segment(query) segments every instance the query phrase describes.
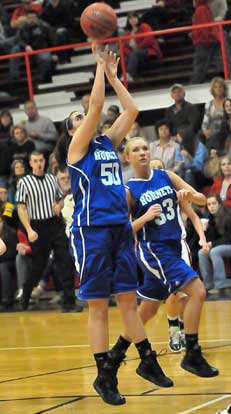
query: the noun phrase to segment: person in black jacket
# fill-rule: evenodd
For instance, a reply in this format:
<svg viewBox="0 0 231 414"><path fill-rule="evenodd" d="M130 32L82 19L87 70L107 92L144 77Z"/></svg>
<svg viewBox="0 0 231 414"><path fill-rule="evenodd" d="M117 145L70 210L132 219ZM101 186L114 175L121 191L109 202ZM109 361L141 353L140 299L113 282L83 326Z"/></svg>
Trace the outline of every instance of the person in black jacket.
<svg viewBox="0 0 231 414"><path fill-rule="evenodd" d="M201 121L201 117L199 112L196 106L189 102L185 100L185 90L182 84L174 84L171 88L170 93L171 91L171 97L175 103L166 109L164 119L170 124L171 134L172 136L176 136L178 128L182 127L187 128L193 131L193 132L197 132L200 127Z"/></svg>
<svg viewBox="0 0 231 414"><path fill-rule="evenodd" d="M219 132L214 136L212 141L211 144L211 148L215 150L217 155L220 156L230 149L231 145L231 100L230 98L226 98L223 103L224 112L224 116L222 121L221 124Z"/></svg>
<svg viewBox="0 0 231 414"><path fill-rule="evenodd" d="M210 194L207 197L208 221L204 224L204 228L206 237L210 251L206 254L200 250L199 253L199 262L200 272L207 291L209 291L214 288L217 290L218 296L220 298L228 298L227 283L224 260L226 258L231 258L231 208L224 206L219 195L215 194Z"/></svg>
<svg viewBox="0 0 231 414"><path fill-rule="evenodd" d="M42 49L51 47L55 44L53 31L50 25L38 18L38 16L36 12L32 10L27 11L26 21L20 27L17 32L16 39L16 45L12 48L11 52L16 53L22 51L29 51L38 49ZM50 52L44 52L34 56L34 60L35 59L38 66L38 72L40 76L40 82L46 82L50 81L51 76L52 72L52 56ZM14 80L19 78L20 58L14 58L10 60L10 78Z"/></svg>

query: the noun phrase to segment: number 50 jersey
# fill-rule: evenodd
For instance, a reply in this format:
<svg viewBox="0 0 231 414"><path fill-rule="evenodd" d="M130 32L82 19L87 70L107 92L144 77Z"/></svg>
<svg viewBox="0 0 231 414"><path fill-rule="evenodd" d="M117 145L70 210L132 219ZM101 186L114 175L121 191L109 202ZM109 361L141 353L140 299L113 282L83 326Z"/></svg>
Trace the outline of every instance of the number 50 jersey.
<svg viewBox="0 0 231 414"><path fill-rule="evenodd" d="M144 227L137 232L137 240L140 241L155 242L170 241L172 240L177 241L181 240L181 236L182 230L178 220L177 207L177 200L176 193L173 187L170 179L166 171L158 169L152 170L150 179L129 179L126 186L129 190L134 201L131 213L134 220L145 214L151 205L160 204L162 209L161 215L146 223Z"/></svg>
<svg viewBox="0 0 231 414"><path fill-rule="evenodd" d="M109 226L120 225L128 222L128 214L126 202L126 194L122 179L121 167L119 159L113 147L111 140L107 136L103 135L91 141L89 145L88 151L82 159L73 164L67 164L71 182L71 188L75 203L72 225L77 227L86 226Z"/></svg>

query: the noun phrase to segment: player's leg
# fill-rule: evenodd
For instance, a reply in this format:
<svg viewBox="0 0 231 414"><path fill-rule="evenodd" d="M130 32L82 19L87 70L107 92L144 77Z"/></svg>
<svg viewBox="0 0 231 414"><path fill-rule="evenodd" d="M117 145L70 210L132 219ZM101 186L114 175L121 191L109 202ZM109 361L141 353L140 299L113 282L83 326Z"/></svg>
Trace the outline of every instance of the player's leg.
<svg viewBox="0 0 231 414"><path fill-rule="evenodd" d="M180 301L178 295L171 294L168 298L166 302L166 308L168 321L169 331L169 348L172 352L176 353L181 351L181 334L179 326L179 321L178 317L179 313L179 303Z"/></svg>
<svg viewBox="0 0 231 414"><path fill-rule="evenodd" d="M181 367L194 374L199 376L206 377L211 377L216 376L220 373L217 369L209 365L208 363L201 353L201 349L198 343L198 334L201 312L204 300L206 293L203 284L198 277L190 280L181 290L188 295L188 300L185 307L184 314L185 335L186 345L186 352L184 357L181 363Z"/></svg>
<svg viewBox="0 0 231 414"><path fill-rule="evenodd" d="M148 340L146 335L142 321L142 312L137 313L137 304L135 292L125 293L116 295L116 300L121 313L125 329L125 333L121 335L112 350L112 354L116 359L116 355L123 357L131 342L133 341L140 355L141 361L136 371L138 375L159 386L165 387L169 387L173 385L172 379L166 377L159 364L156 357L156 352L152 350L151 345ZM154 307L150 303L150 310L147 305L152 301L146 301L142 301L140 306L145 302L145 311L148 310L148 315L153 315L153 311L155 312L158 308L159 303L156 303Z"/></svg>

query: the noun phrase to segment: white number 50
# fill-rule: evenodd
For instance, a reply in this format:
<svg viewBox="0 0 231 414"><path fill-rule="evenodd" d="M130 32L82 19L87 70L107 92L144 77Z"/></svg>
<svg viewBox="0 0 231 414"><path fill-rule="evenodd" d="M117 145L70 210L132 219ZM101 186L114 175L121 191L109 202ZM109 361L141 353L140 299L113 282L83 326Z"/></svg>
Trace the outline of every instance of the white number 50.
<svg viewBox="0 0 231 414"><path fill-rule="evenodd" d="M115 163L105 163L101 164L101 171L102 183L105 185L112 185L112 184L116 185L120 185L121 183L120 177L119 174L119 166L118 162L113 162Z"/></svg>

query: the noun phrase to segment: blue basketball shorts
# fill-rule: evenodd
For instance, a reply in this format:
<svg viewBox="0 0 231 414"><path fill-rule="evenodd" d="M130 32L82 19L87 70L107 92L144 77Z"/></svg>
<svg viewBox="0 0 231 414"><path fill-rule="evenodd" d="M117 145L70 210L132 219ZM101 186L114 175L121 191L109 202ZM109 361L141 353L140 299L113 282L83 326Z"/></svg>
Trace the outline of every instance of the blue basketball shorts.
<svg viewBox="0 0 231 414"><path fill-rule="evenodd" d="M137 255L138 261L144 273L144 280L141 286L139 286L137 292L140 297L152 300L166 300L170 293L175 293L178 291L192 279L198 276L196 272L181 258L181 242L160 243L144 242L138 244L137 251Z"/></svg>
<svg viewBox="0 0 231 414"><path fill-rule="evenodd" d="M73 227L70 231L71 250L80 279L80 287L78 295L78 299L92 299L109 298L110 294L118 294L136 290L138 286L137 277L137 262L135 254L133 235L130 222L123 225L108 227Z"/></svg>

